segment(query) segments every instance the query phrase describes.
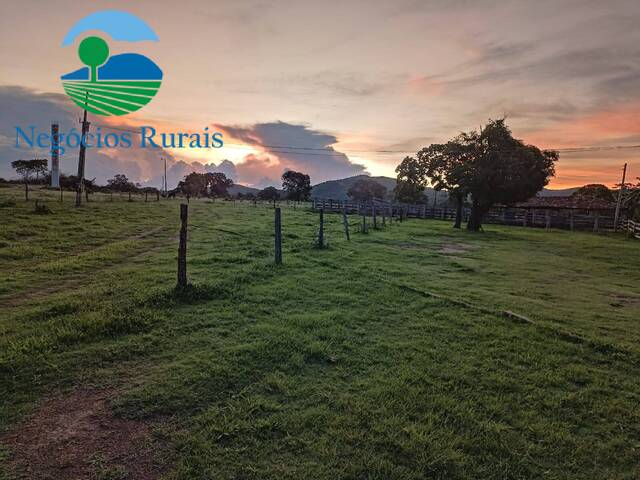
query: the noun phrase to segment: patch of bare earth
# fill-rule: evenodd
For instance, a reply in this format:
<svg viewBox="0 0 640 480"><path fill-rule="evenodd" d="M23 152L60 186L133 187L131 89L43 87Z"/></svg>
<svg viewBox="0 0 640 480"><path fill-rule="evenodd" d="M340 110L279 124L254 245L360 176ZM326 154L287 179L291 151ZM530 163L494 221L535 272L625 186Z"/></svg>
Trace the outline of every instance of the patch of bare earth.
<svg viewBox="0 0 640 480"><path fill-rule="evenodd" d="M152 438L150 426L145 422L114 417L108 403L111 392L86 390L77 391L45 401L29 419L8 433L0 435L0 443L12 452L8 462L9 471L19 478L57 480L96 479L119 479L146 480L158 479L167 470L157 460L158 443Z"/></svg>
<svg viewBox="0 0 640 480"><path fill-rule="evenodd" d="M612 295L613 302L612 300L612 306L634 306L632 307L640 306L640 295L631 295L619 294Z"/></svg>
<svg viewBox="0 0 640 480"><path fill-rule="evenodd" d="M453 255L465 253L473 249L474 247L470 245L461 243L444 243L442 247L438 252L449 255Z"/></svg>

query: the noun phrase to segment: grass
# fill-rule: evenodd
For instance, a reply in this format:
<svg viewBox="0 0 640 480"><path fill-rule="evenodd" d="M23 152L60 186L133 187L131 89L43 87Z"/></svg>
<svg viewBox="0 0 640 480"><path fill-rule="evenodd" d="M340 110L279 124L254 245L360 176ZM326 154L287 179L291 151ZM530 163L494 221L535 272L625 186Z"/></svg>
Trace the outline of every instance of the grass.
<svg viewBox="0 0 640 480"><path fill-rule="evenodd" d="M412 479L542 478L637 479L640 457L640 242L613 235L488 226L484 235L453 230L447 222L412 220L364 235L353 232L351 242L345 241L340 217L326 214L328 249L313 248L318 216L303 209L283 208L283 266L273 266L272 208L229 202L191 201L188 260L190 289L175 291L178 201L151 202L100 199L74 210L71 195L60 205L55 194L36 191L53 213L33 215L33 203L21 202L19 189L0 188L0 260L4 267L0 273L0 429L9 428L51 392L79 385L115 388L119 393L112 404L118 415L152 421L177 453L171 478ZM504 309L529 317L534 323L517 322L502 315Z"/></svg>

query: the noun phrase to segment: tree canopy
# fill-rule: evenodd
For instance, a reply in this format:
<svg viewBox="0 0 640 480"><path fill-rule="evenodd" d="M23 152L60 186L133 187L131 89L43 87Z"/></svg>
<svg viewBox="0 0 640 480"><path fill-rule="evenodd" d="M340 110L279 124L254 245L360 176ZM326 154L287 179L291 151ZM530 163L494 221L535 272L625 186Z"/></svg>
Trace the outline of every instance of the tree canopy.
<svg viewBox="0 0 640 480"><path fill-rule="evenodd" d="M280 194L278 190L274 187L270 186L265 188L258 193L258 198L262 200L274 201L274 202L280 198Z"/></svg>
<svg viewBox="0 0 640 480"><path fill-rule="evenodd" d="M613 202L615 199L613 194L609 188L602 184L589 184L581 187L572 194L572 196L593 199L597 199L609 201Z"/></svg>
<svg viewBox="0 0 640 480"><path fill-rule="evenodd" d="M347 195L352 199L357 201L368 202L374 199L383 199L386 195L387 191L386 187L371 179L365 178L357 180L348 190Z"/></svg>
<svg viewBox="0 0 640 480"><path fill-rule="evenodd" d="M37 178L40 175L46 175L48 163L47 159L38 159L24 160L20 159L12 162L12 166L19 175L23 177L25 188L25 200L28 201L29 188L28 185L30 179L34 174Z"/></svg>
<svg viewBox="0 0 640 480"><path fill-rule="evenodd" d="M444 144L433 144L419 151L415 160L408 156L398 168L399 179L415 182L417 186L424 186L428 181L437 190L442 189L447 190L458 201L459 213L464 198L471 195L471 213L467 226L469 230L480 230L484 216L492 206L499 203L509 205L531 198L546 185L555 172L554 166L559 157L556 151L543 150L514 138L504 119L490 120L480 132L473 131L461 134Z"/></svg>
<svg viewBox="0 0 640 480"><path fill-rule="evenodd" d="M111 179L107 180L107 185L110 190L118 192L134 192L137 188L135 184L128 179L126 175L122 174L117 174Z"/></svg>
<svg viewBox="0 0 640 480"><path fill-rule="evenodd" d="M177 190L183 194L188 198L192 196L201 197L226 197L228 194L228 188L234 183L222 173L218 172L201 174L193 172L185 176L183 180L178 183Z"/></svg>
<svg viewBox="0 0 640 480"><path fill-rule="evenodd" d="M312 188L309 175L294 171L289 170L282 174L282 185L288 199L299 201L306 201L309 197Z"/></svg>
<svg viewBox="0 0 640 480"><path fill-rule="evenodd" d="M23 179L26 182L33 176L45 175L47 171L48 161L47 159L38 159L24 160L16 160L11 163L12 167Z"/></svg>

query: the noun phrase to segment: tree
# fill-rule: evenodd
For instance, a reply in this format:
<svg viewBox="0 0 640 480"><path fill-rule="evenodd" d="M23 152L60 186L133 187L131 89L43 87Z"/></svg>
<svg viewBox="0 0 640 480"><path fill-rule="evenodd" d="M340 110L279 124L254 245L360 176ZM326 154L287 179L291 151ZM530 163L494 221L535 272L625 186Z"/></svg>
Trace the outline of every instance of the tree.
<svg viewBox="0 0 640 480"><path fill-rule="evenodd" d="M208 193L208 195L214 198L223 197L228 197L228 188L233 185L233 181L227 178L225 174L218 172L213 173L208 173L204 174L205 188Z"/></svg>
<svg viewBox="0 0 640 480"><path fill-rule="evenodd" d="M188 203L192 196L200 197L202 195L206 195L207 181L204 175L193 172L187 175L186 175L183 181L179 182L178 187L179 191L186 196Z"/></svg>
<svg viewBox="0 0 640 480"><path fill-rule="evenodd" d="M626 187L623 194L622 203L623 207L627 210L627 217L636 221L640 221L640 178L639 176L638 183L634 186L630 185Z"/></svg>
<svg viewBox="0 0 640 480"><path fill-rule="evenodd" d="M461 228L464 201L468 194L468 190L463 186L467 165L473 160L473 156L476 150L476 135L463 133L444 144L433 144L417 152L417 163L422 169L423 177L428 180L436 192L445 189L454 200L456 205L456 212L454 228Z"/></svg>
<svg viewBox="0 0 640 480"><path fill-rule="evenodd" d="M122 174L117 174L111 179L107 180L107 185L110 190L121 192L125 192L130 190L133 185L129 180L126 175Z"/></svg>
<svg viewBox="0 0 640 480"><path fill-rule="evenodd" d="M396 169L397 177L397 182L393 193L397 201L408 203L421 203L424 199L424 193L426 186L426 181L423 168L419 161L412 157L406 157Z"/></svg>
<svg viewBox="0 0 640 480"><path fill-rule="evenodd" d="M311 191L310 176L299 172L289 170L282 174L282 183L283 189L286 193L288 199L299 201L306 201L309 197Z"/></svg>
<svg viewBox="0 0 640 480"><path fill-rule="evenodd" d="M25 201L28 201L28 195L29 191L28 184L32 174L38 176L46 173L48 163L47 159L33 159L31 160L17 160L12 162L12 166L20 176L22 176L25 186Z"/></svg>
<svg viewBox="0 0 640 480"><path fill-rule="evenodd" d="M589 184L581 187L572 194L572 196L585 198L593 200L596 199L604 200L612 202L615 201L614 195L609 188L602 184Z"/></svg>
<svg viewBox="0 0 640 480"><path fill-rule="evenodd" d="M347 195L355 201L369 202L375 199L383 199L386 195L387 191L386 187L371 179L367 178L363 178L356 181L348 190Z"/></svg>
<svg viewBox="0 0 640 480"><path fill-rule="evenodd" d="M559 157L557 152L549 150L542 151L534 146L524 144L521 140L515 139L503 119L489 122L479 134L472 132L465 135L471 152L464 160L460 173L461 188L472 195L472 207L467 229L474 231L480 230L484 216L494 204L499 203L510 205L531 198L546 185L555 173L555 163Z"/></svg>
<svg viewBox="0 0 640 480"><path fill-rule="evenodd" d="M258 198L262 200L272 201L275 207L275 202L280 198L280 194L276 188L272 186L269 186L262 190L258 194Z"/></svg>
<svg viewBox="0 0 640 480"><path fill-rule="evenodd" d="M467 226L468 230L479 231L485 215L494 204L500 203L509 205L529 199L544 187L555 173L554 165L558 158L558 152L547 150L541 150L534 146L525 144L520 140L514 138L503 119L489 122L480 132L473 131L461 134L445 144L433 144L418 152L418 164L435 189L447 189L458 202L456 225L460 224L462 207L462 203L467 196L471 195L471 212Z"/></svg>
<svg viewBox="0 0 640 480"><path fill-rule="evenodd" d="M137 191L138 187L132 182L128 179L126 175L122 174L117 174L111 179L107 180L107 185L110 190L118 192L124 192L128 193L128 200L132 202L131 195L132 193Z"/></svg>

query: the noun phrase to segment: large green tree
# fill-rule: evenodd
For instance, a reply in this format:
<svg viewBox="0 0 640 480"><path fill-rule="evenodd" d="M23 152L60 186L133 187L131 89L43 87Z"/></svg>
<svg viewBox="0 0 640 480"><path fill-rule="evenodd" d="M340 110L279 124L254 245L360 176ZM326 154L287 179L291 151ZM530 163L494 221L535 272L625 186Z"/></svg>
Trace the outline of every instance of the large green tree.
<svg viewBox="0 0 640 480"><path fill-rule="evenodd" d="M417 153L418 163L424 167L424 175L436 191L446 190L451 198L455 200L456 206L455 228L461 228L464 201L469 192L464 184L468 166L473 159L476 151L477 135L463 133L444 144L434 144L421 150Z"/></svg>
<svg viewBox="0 0 640 480"><path fill-rule="evenodd" d="M233 181L227 178L225 174L220 172L215 172L213 173L208 173L204 174L205 194L214 198L227 197L228 195L228 189L233 185Z"/></svg>
<svg viewBox="0 0 640 480"><path fill-rule="evenodd" d="M480 230L485 215L494 204L498 203L507 205L526 200L532 197L544 187L555 173L555 164L559 157L557 152L549 150L542 150L532 145L524 144L521 140L515 139L503 119L489 122L479 133L471 132L467 137L471 151L461 167L461 188L471 195L472 207L467 229L474 231Z"/></svg>
<svg viewBox="0 0 640 480"><path fill-rule="evenodd" d="M559 157L556 151L543 150L514 138L504 119L499 120L490 120L480 132L474 131L461 134L445 144L433 144L419 151L415 160L415 169L419 170L421 176L437 190L446 189L457 202L456 226L460 226L463 201L467 196L471 196L471 212L467 225L468 230L477 231L481 229L484 217L493 205L498 203L507 205L526 200L532 197L546 185L555 172L554 166Z"/></svg>
<svg viewBox="0 0 640 480"><path fill-rule="evenodd" d="M34 176L45 175L47 171L47 167L48 163L47 159L38 159L24 160L20 159L12 162L12 166L18 175L20 175L23 179L25 187L25 201L28 201L29 187L29 180Z"/></svg>
<svg viewBox="0 0 640 480"><path fill-rule="evenodd" d="M424 194L426 183L425 172L421 163L415 158L407 156L402 161L395 170L397 174L397 182L394 191L394 196L397 201L408 203L419 203L425 200Z"/></svg>
<svg viewBox="0 0 640 480"><path fill-rule="evenodd" d="M282 174L282 185L288 199L299 201L306 201L309 197L311 190L310 175L290 170Z"/></svg>

